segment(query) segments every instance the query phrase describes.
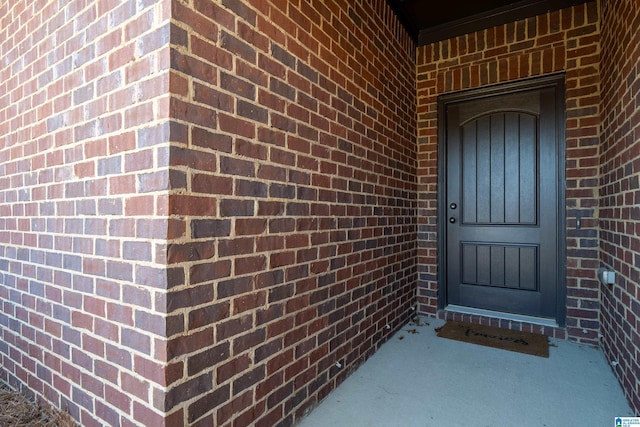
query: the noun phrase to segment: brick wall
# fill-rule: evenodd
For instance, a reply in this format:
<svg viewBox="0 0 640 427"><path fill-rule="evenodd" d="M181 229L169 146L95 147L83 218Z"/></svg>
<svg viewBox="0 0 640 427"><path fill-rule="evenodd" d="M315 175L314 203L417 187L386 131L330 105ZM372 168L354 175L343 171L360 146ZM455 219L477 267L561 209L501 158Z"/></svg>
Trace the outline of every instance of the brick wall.
<svg viewBox="0 0 640 427"><path fill-rule="evenodd" d="M437 98L440 94L560 72L566 73L566 200L567 226L567 329L542 328L516 322L500 321L501 326L517 329L535 330L550 335L597 343L598 331L599 290L596 275L598 264L598 234L599 86L599 14L597 2L586 4L538 16L418 48L417 56L419 235L419 312L434 315L438 311L437 255ZM461 316L466 321L489 322L488 318ZM576 230L576 217L581 217L581 229Z"/></svg>
<svg viewBox="0 0 640 427"><path fill-rule="evenodd" d="M0 5L0 213L1 379L66 409L84 425L262 425L289 424L336 386L414 312L416 279L416 178L414 46L385 2L263 1L20 1Z"/></svg>
<svg viewBox="0 0 640 427"><path fill-rule="evenodd" d="M638 367L639 265L638 95L639 34L627 30L640 27L639 11L624 0L603 2L603 55L600 59L598 4L594 2L419 48L414 63L414 47L384 0L347 2L336 1L184 0L35 2L16 0L0 6L0 379L65 408L84 425L291 425L343 380L418 309L428 315L437 313L437 96L443 93L560 72L567 73L567 329L545 329L519 323L503 325L596 343L601 322L607 356L619 362L616 371L634 408L639 411ZM616 286L598 288L595 271L601 264L618 272ZM601 102L599 68L603 69Z"/></svg>
<svg viewBox="0 0 640 427"><path fill-rule="evenodd" d="M602 302L601 322L605 352L610 361L619 362L614 369L635 412L640 414L640 271L640 148L640 30L640 9L635 1L604 1L602 8L602 86L601 119L602 123L600 169L600 260L603 267L616 271L616 284L611 286L601 286Z"/></svg>
<svg viewBox="0 0 640 427"><path fill-rule="evenodd" d="M163 317L166 286L165 259L166 238L168 131L163 123L168 115L169 16L168 2L144 1L47 1L15 0L0 3L0 378L18 389L25 385L30 393L69 410L84 426L111 425L153 425L163 417L154 400L165 384L162 356L165 346Z"/></svg>
<svg viewBox="0 0 640 427"><path fill-rule="evenodd" d="M415 300L416 267L415 70L413 45L384 1L197 1L173 1L171 68L171 192L169 207L168 373L172 383L165 402L169 425L290 425L338 384L411 315Z"/></svg>

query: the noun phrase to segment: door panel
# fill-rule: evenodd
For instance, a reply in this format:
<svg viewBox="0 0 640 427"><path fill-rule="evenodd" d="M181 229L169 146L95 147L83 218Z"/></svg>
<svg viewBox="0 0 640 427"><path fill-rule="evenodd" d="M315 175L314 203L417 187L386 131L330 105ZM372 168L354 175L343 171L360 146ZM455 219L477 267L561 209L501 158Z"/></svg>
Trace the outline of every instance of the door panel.
<svg viewBox="0 0 640 427"><path fill-rule="evenodd" d="M537 204L535 175L537 162L537 118L528 114L514 113L500 114L487 115L467 123L462 126L462 173L463 223L468 224L532 224L536 222ZM476 197L479 195L488 195L488 197Z"/></svg>
<svg viewBox="0 0 640 427"><path fill-rule="evenodd" d="M483 286L492 286L516 289L537 290L537 267L538 247L529 245L498 245L480 244L472 242L461 242L462 283Z"/></svg>
<svg viewBox="0 0 640 427"><path fill-rule="evenodd" d="M557 88L553 86L446 103L446 208L442 210L447 214L445 253L446 263L447 303L457 305L546 318L557 318L559 220L558 216L559 171Z"/></svg>

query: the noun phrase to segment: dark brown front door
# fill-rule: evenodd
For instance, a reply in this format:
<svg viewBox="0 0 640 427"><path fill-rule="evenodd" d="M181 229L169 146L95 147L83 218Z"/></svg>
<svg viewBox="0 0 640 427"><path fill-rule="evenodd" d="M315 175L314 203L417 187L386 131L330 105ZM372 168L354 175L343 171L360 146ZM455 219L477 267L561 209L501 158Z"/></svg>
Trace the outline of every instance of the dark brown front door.
<svg viewBox="0 0 640 427"><path fill-rule="evenodd" d="M476 92L468 98L462 97L445 99L443 106L446 112L446 205L440 209L446 216L446 261L447 305L458 306L552 319L558 319L559 255L558 244L562 235L559 218L560 140L562 133L562 91L558 81L553 84L512 86L509 92Z"/></svg>

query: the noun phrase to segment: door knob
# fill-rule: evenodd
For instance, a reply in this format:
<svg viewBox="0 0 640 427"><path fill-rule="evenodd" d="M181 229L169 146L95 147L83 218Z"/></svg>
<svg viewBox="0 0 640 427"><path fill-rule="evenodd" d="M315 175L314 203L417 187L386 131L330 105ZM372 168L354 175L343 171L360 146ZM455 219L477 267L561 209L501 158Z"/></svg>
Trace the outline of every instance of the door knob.
<svg viewBox="0 0 640 427"><path fill-rule="evenodd" d="M455 224L456 220L454 217L450 217L449 220L449 222L453 224L454 222Z"/></svg>
<svg viewBox="0 0 640 427"><path fill-rule="evenodd" d="M455 203L451 203L450 205L450 209L455 210L457 208L457 204Z"/></svg>

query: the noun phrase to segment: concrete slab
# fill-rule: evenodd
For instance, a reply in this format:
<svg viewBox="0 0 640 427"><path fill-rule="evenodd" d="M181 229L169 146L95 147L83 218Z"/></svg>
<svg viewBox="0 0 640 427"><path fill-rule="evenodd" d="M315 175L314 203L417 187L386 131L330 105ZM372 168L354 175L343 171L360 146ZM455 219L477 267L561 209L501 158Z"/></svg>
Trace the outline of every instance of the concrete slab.
<svg viewBox="0 0 640 427"><path fill-rule="evenodd" d="M502 426L550 426L614 426L614 418L618 416L633 416L622 390L600 349L565 341L552 341L549 359L455 341L437 337L433 328L443 324L441 320L422 318L430 324L419 327L407 326L393 336L386 344L297 425L301 427L317 427L338 426L361 427ZM416 328L417 334L407 333Z"/></svg>

